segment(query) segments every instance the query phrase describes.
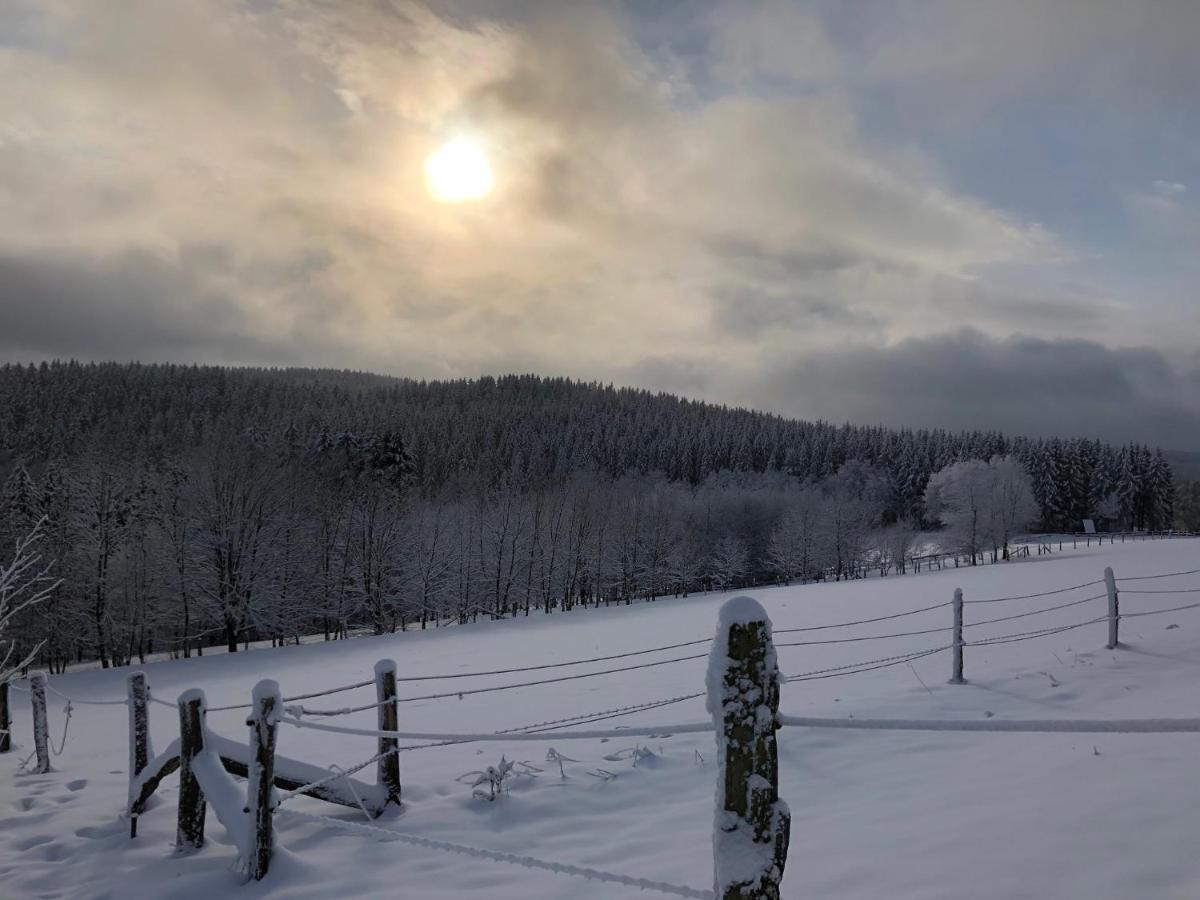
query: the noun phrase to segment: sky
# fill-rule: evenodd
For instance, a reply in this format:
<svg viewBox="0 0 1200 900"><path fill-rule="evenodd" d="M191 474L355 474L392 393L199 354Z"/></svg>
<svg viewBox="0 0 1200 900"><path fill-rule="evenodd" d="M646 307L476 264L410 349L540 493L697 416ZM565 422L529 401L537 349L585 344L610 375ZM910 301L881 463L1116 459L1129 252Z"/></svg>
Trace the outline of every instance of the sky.
<svg viewBox="0 0 1200 900"><path fill-rule="evenodd" d="M1200 2L1103 0L755 3L311 0L0 0L0 360L65 358L337 367L432 379L521 371L599 380L824 420L1089 436L1200 451L1200 52ZM448 204L429 192L425 162L448 142L468 142L491 166L492 188L483 198Z"/></svg>

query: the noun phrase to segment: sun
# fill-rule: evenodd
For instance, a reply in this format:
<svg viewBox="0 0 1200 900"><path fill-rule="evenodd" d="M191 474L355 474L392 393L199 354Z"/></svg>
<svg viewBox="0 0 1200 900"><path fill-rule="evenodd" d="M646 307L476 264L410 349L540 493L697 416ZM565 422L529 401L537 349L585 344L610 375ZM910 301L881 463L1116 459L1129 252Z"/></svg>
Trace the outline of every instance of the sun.
<svg viewBox="0 0 1200 900"><path fill-rule="evenodd" d="M490 192L493 181L492 171L483 149L475 142L460 138L451 141L442 146L426 160L425 167L427 185L434 198L444 202L457 203L482 199Z"/></svg>

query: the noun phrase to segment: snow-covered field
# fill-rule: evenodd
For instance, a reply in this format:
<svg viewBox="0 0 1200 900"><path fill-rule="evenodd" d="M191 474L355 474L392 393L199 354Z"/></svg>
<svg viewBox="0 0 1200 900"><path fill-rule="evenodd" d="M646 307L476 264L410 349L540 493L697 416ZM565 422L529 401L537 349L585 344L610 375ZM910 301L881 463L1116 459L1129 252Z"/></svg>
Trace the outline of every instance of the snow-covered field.
<svg viewBox="0 0 1200 900"><path fill-rule="evenodd" d="M781 792L794 814L784 896L835 898L1192 898L1199 897L1200 735L1102 735L911 733L785 728L780 734ZM285 814L276 817L281 851L266 882L242 886L225 831L210 814L207 847L189 855L174 852L176 779L169 778L131 841L122 814L128 787L125 709L77 705L55 773L21 774L16 765L30 749L28 695L13 693L18 751L0 758L0 896L6 898L411 897L606 900L655 894L385 840L387 836ZM405 752L401 758L405 805L374 823L384 829L704 889L710 886L715 767L712 734L680 734L673 737L471 744ZM859 674L784 684L782 710L793 715L955 719L1200 717L1200 608L1122 622L1123 648L1106 652L1104 623L1025 641L966 648L966 685L949 685L950 653ZM247 701L258 678L275 677L286 695L368 679L377 658L395 657L400 676L504 668L619 653L712 636L722 596L714 595L508 622L147 665L155 696L172 700L184 689L202 687L211 706ZM948 601L957 586L969 600L1041 592L1100 579L1106 564L1121 578L1200 568L1200 541L1183 539L1091 548L999 566L755 592L779 629L877 617ZM491 731L702 691L705 660L695 660L520 689L401 704L401 730ZM779 649L782 670L795 674L944 645L949 636L940 634ZM350 765L373 755L374 739L280 727L278 752L322 765ZM401 684L401 697L591 671L705 652L701 646L545 673ZM498 762L502 753L542 769L493 803L474 798L457 776ZM945 607L918 615L858 627L776 635L778 644L938 628L951 624ZM968 640L1084 621L1105 614L1103 599L1036 616L967 630ZM1124 585L1122 613L1173 607L1200 600L1199 594L1132 594L1132 589L1200 589L1200 574ZM53 687L82 699L122 698L127 670L79 672L50 680ZM967 606L966 621L1007 616L1104 593L1094 586L1048 597ZM588 727L705 721L702 698ZM284 808L364 824L362 814L302 797ZM209 728L239 741L246 735L244 712L211 712ZM151 706L154 743L163 747L179 730L173 710ZM334 708L372 702L370 687L309 703ZM52 740L62 736L62 701L50 696ZM551 745L567 757L565 779L545 757ZM336 719L338 723L373 728L371 711ZM640 744L656 754L633 765L627 752Z"/></svg>

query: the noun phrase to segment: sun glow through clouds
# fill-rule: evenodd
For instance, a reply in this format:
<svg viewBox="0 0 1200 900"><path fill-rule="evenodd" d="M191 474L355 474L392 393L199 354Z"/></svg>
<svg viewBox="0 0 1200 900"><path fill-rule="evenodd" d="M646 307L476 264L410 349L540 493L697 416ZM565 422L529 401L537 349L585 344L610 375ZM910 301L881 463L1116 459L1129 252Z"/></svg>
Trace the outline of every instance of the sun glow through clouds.
<svg viewBox="0 0 1200 900"><path fill-rule="evenodd" d="M445 144L428 158L425 164L427 185L432 195L440 201L455 203L480 199L488 194L492 186L493 178L490 166L486 156L478 144L465 139L455 139Z"/></svg>

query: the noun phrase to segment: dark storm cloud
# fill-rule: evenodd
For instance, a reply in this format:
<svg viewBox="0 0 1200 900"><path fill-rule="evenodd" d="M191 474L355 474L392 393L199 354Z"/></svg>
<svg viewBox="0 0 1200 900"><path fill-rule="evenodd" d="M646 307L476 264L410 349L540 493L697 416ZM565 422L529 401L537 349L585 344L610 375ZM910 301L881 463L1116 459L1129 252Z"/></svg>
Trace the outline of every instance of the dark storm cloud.
<svg viewBox="0 0 1200 900"><path fill-rule="evenodd" d="M1113 349L1091 342L1020 337L998 340L970 331L907 340L888 347L853 345L813 353L790 365L766 385L776 408L833 421L879 422L899 426L996 429L1039 435L1084 435L1119 441L1138 439L1184 450L1200 445L1200 372L1177 369L1161 353L1149 348Z"/></svg>
<svg viewBox="0 0 1200 900"><path fill-rule="evenodd" d="M0 256L0 353L11 358L31 356L176 360L219 358L229 360L261 359L279 364L297 359L285 345L272 346L251 336L252 326L240 306L227 296L203 287L192 266L209 267L224 254L216 248L197 248L176 266L144 254L129 254L107 261L88 261L75 258L62 261Z"/></svg>

